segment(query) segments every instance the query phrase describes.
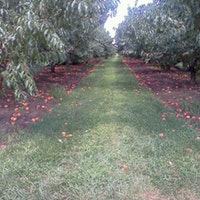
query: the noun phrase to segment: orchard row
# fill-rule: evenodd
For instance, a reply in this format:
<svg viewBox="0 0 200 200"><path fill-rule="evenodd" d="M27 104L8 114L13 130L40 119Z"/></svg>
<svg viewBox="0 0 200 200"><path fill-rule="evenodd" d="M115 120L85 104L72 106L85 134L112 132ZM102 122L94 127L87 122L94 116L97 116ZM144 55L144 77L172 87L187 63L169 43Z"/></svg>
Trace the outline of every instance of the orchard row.
<svg viewBox="0 0 200 200"><path fill-rule="evenodd" d="M114 13L120 0L110 0L109 1L95 0L10 0L0 1L0 90L3 85L12 89L16 97L23 97L29 94L34 95L36 91L35 83L33 78L36 72L45 66L51 67L53 72L55 64L81 63L93 57L106 57L113 53L115 49L112 44L112 39L103 27L104 24L108 17Z"/></svg>
<svg viewBox="0 0 200 200"><path fill-rule="evenodd" d="M197 74L200 69L200 0L154 0L152 3L138 7L130 8L125 19L119 26L116 33L116 44L120 53L124 55L135 57L142 57L146 62L150 62L167 70L174 66L182 70L189 71L191 74L191 82L195 83Z"/></svg>

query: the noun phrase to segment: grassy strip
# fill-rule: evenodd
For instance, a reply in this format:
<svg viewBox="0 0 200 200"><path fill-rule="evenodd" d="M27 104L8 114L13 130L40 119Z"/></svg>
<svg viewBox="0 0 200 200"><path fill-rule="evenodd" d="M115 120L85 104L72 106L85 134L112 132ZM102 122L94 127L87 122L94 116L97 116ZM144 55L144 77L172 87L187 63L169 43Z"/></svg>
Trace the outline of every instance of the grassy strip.
<svg viewBox="0 0 200 200"><path fill-rule="evenodd" d="M195 140L197 132L185 126L183 121L177 119L172 111L166 108L146 89L140 86L118 57L113 57L105 61L98 67L70 94L64 97L61 105L54 108L53 112L40 121L35 123L26 133L20 131L18 143L0 152L0 199L28 199L32 200L45 199L85 199L106 199L128 199L132 200L156 199L200 199L199 183L200 174L199 140ZM164 114L166 120L161 120Z"/></svg>

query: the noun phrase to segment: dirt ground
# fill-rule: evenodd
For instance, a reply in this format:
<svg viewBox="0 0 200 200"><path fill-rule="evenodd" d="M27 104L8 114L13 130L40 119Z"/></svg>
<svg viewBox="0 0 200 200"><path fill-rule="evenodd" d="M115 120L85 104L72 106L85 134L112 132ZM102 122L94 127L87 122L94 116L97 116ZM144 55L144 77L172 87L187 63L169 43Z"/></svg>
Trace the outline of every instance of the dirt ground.
<svg viewBox="0 0 200 200"><path fill-rule="evenodd" d="M181 118L185 118L187 126L195 126L196 130L200 133L200 83L194 84L196 85L191 85L190 80L190 74L185 72L180 71L175 68L171 68L171 70L167 72L158 67L153 66L150 64L145 64L142 60L138 59L130 58L124 58L123 61L125 64L137 78L141 84L148 88L162 101L165 106L172 107L176 112L176 116ZM180 106L182 102L186 103L191 104L192 101L199 102L198 110L196 112L197 114L195 115L184 109ZM163 118L164 120L164 115Z"/></svg>
<svg viewBox="0 0 200 200"><path fill-rule="evenodd" d="M40 119L44 113L51 112L53 106L59 102L59 99L55 99L52 95L51 89L53 85L61 85L67 93L70 93L73 88L91 71L98 62L97 60L92 60L93 67L89 69L84 67L81 65L71 65L70 70L65 68L67 66L56 66L56 73L51 73L50 68L46 67L35 76L36 83L38 88L38 92L36 96L25 100L16 101L10 91L6 91L6 95L0 97L0 139L2 134L6 134L12 131L15 127L26 128L31 123ZM194 116L190 115L187 111L182 110L179 106L181 101L193 99L200 100L200 84L192 85L189 82L189 74L181 72L175 69L168 72L164 72L159 68L148 64L144 64L140 59L124 58L123 60L126 65L136 77L140 83L144 85L154 92L157 97L167 106L173 107L177 113L177 117L183 117L188 119L190 125L191 120L195 121L196 127L199 132L200 128L200 110L198 115Z"/></svg>
<svg viewBox="0 0 200 200"><path fill-rule="evenodd" d="M55 68L56 73L52 73L49 67L46 67L35 76L36 83L38 90L36 96L28 98L24 100L15 100L15 99L11 91L7 90L3 91L5 95L0 95L0 146L2 145L1 138L6 135L12 132L18 128L26 128L32 123L40 119L45 113L50 112L55 105L59 103L61 99L59 97L55 99L52 94L52 89L54 85L59 85L63 88L63 92L70 93L71 91L82 79L84 77L93 70L95 66L100 60L92 60L88 63L83 65L73 65L66 67L65 65L59 66ZM91 67L86 67L91 64Z"/></svg>

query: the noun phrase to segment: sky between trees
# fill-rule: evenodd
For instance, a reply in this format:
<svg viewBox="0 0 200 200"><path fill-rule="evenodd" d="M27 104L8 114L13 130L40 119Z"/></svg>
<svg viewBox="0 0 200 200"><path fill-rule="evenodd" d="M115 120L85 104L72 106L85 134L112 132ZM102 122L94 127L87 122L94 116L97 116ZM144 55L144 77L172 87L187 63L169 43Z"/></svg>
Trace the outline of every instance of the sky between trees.
<svg viewBox="0 0 200 200"><path fill-rule="evenodd" d="M127 8L130 7L134 7L135 5L135 1L133 0L121 0L121 2L118 7L116 16L114 17L112 17L108 18L107 22L105 23L105 27L110 33L111 37L114 37L115 33L115 29L119 26L117 25L122 22L124 18L127 14ZM138 0L137 5L138 6L143 4L147 4L152 2L152 0Z"/></svg>

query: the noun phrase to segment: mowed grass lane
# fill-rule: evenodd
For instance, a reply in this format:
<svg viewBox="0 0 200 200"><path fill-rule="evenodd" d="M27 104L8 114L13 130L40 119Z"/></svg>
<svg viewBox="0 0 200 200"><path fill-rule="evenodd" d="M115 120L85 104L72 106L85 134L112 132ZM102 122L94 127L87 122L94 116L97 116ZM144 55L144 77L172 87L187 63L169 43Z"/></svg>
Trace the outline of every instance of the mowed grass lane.
<svg viewBox="0 0 200 200"><path fill-rule="evenodd" d="M151 92L139 85L137 81L121 61L120 57L113 57L104 61L68 95L63 96L63 101L54 110L41 120L37 122L27 131L19 131L17 141L8 148L0 152L0 199L59 200L93 200L118 200L173 199L191 199L195 200L200 199L200 141L196 139L197 134L194 129L187 127L184 122L176 118L172 110L165 108L154 96ZM161 120L164 113L166 120Z"/></svg>

